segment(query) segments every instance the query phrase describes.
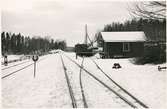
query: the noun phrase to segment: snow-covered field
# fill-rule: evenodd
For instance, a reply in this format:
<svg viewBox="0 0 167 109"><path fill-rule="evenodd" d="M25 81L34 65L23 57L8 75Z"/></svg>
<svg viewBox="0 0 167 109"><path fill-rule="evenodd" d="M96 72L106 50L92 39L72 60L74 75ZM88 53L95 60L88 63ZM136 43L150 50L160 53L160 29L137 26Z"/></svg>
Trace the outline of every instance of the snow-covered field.
<svg viewBox="0 0 167 109"><path fill-rule="evenodd" d="M2 107L23 108L28 108L30 107L37 108L41 107L46 108L51 108L55 107L60 108L70 108L72 107L68 89L65 77L63 68L60 57L60 54L56 53L57 54L49 54L39 58L43 59L37 63L37 67L36 78L33 78L33 65L10 76L1 80L2 82ZM166 99L166 70L162 71L158 71L157 66L159 65L135 65L130 63L129 59L97 59L94 57L92 57L107 74L136 97L146 104L149 108L165 108ZM88 106L88 107L93 108L128 108L129 106L121 100L116 97L116 95L111 92L94 79L87 74L86 72L82 71L82 77L83 87ZM82 97L80 92L79 77L79 73L80 69L73 63L63 55L63 59L67 68L67 71L77 103L77 107L83 107ZM85 68L100 79L109 85L110 83L100 72L96 67L94 63L89 58L85 58L84 65ZM32 62L30 59L28 62L11 68L11 70L7 69L2 71L2 75L4 75L23 67ZM75 53L64 53L73 59L81 65L82 58L75 59ZM123 67L120 69L112 69L113 63L119 63ZM161 64L161 66L165 66L167 64ZM0 66L4 68L4 66Z"/></svg>
<svg viewBox="0 0 167 109"><path fill-rule="evenodd" d="M126 89L132 93L138 98L148 105L149 107L156 108L161 108L165 107L166 102L165 97L166 99L166 70L160 71L158 71L158 65L134 65L130 63L127 59L123 59L120 61L116 59L115 60L98 60L96 61L105 71L111 77ZM112 69L112 67L105 67L108 66L112 66L114 62L119 62L122 67L121 69ZM160 65L163 66L167 66L164 64ZM107 63L105 62L107 61Z"/></svg>
<svg viewBox="0 0 167 109"><path fill-rule="evenodd" d="M25 55L8 55L8 61L12 60L16 60L19 59ZM3 61L3 57L1 55L1 61Z"/></svg>
<svg viewBox="0 0 167 109"><path fill-rule="evenodd" d="M61 71L62 69L61 63L59 57L56 55L46 55L48 56L43 56L44 59L38 63L37 62L37 67L36 78L33 77L33 66L31 66L15 74L3 79L2 82L2 106L4 107L23 108L34 107L32 108L43 107L70 107L70 99L68 94L68 90L66 86L65 79L63 72Z"/></svg>
<svg viewBox="0 0 167 109"><path fill-rule="evenodd" d="M128 59L112 59L114 60L108 59L97 59L99 60L95 60L102 69L113 79L136 97L143 102L148 106L152 108L164 108L166 103L165 96L166 98L166 71L158 71L157 66L159 65L134 65L129 62ZM112 67L114 63L121 63L119 64L123 67L120 69L112 69ZM90 60L87 60L86 64L88 69L93 72L93 68L88 66L90 65L88 64L92 64ZM164 64L161 66L165 66Z"/></svg>
<svg viewBox="0 0 167 109"><path fill-rule="evenodd" d="M21 64L21 61L28 59L29 59L29 57L25 55L8 55L7 57L8 65L12 65L13 64L18 63L19 60ZM1 67L5 67L4 62L4 58L5 57L1 56Z"/></svg>

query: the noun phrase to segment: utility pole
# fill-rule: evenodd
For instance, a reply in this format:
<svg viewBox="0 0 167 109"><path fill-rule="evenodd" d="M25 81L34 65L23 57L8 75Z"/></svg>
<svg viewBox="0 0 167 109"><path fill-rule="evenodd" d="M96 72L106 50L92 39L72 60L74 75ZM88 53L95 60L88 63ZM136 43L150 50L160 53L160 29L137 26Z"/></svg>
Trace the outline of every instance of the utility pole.
<svg viewBox="0 0 167 109"><path fill-rule="evenodd" d="M87 23L85 26L85 42L84 42L87 46L87 40L88 36L87 29Z"/></svg>

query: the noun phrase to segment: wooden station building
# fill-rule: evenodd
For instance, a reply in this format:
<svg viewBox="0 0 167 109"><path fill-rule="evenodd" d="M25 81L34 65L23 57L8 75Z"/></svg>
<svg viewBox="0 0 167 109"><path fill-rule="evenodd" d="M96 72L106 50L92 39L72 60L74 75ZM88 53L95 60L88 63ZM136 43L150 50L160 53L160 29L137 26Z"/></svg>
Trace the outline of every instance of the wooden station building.
<svg viewBox="0 0 167 109"><path fill-rule="evenodd" d="M103 57L107 58L111 58L128 57L138 57L142 56L142 55L144 51L144 42L146 41L146 37L143 31L124 31L120 32L120 31L118 32L102 32L98 35L97 42L97 46L102 48L102 51Z"/></svg>

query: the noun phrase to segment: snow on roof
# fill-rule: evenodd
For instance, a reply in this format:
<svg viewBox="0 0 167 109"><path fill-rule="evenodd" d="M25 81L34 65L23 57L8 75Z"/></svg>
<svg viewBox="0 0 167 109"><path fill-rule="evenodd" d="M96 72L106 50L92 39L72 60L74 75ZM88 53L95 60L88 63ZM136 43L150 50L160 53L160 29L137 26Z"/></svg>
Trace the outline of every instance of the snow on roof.
<svg viewBox="0 0 167 109"><path fill-rule="evenodd" d="M132 31L128 31L126 32L101 32L102 37L105 42L141 42L146 40L146 36L145 36L144 32L140 31L134 31L136 32Z"/></svg>

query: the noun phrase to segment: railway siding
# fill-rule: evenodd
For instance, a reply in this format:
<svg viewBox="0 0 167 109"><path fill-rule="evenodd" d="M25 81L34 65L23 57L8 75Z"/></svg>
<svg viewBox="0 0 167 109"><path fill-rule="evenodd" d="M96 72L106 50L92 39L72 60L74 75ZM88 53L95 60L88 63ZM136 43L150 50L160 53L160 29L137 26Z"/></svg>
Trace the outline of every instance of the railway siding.
<svg viewBox="0 0 167 109"><path fill-rule="evenodd" d="M111 88L109 87L111 86L109 86L95 76L83 67L81 66L76 62L66 55L65 56L79 67L81 68L88 74L100 83L109 90L113 92L115 94L126 103L127 103L130 107L137 108L136 106L127 99L122 96L122 95L118 93L114 90Z"/></svg>
<svg viewBox="0 0 167 109"><path fill-rule="evenodd" d="M100 67L100 65L99 67L95 61L94 62L94 63L99 70L112 82L115 86L112 87L117 87L117 90L111 88L111 85L109 85L99 79L99 77L97 77L91 73L84 67L80 65L69 57L65 55L65 56L79 67L81 68L88 74L104 86L114 93L121 99L130 106L134 108L142 107L143 108L148 108L148 106L146 105L138 99L133 95L126 90L113 80L106 74L105 73ZM130 100L128 99L131 98Z"/></svg>
<svg viewBox="0 0 167 109"><path fill-rule="evenodd" d="M13 65L14 66L10 66L3 70L2 73L3 74L1 78L2 79L4 79L16 73L18 73L18 72L30 67L31 66L35 63L31 61L27 61L22 63L21 63ZM45 57L41 58L38 62L37 60L38 63L46 58L47 57ZM22 68L22 66L23 66L23 67Z"/></svg>
<svg viewBox="0 0 167 109"><path fill-rule="evenodd" d="M92 59L91 58L92 61L101 72L113 83L117 86L116 87L120 88L118 89L122 91L136 101L136 103L137 103L143 107L144 108L148 108L148 106L141 101L133 95L128 91L121 86L108 75L104 72L100 66Z"/></svg>

